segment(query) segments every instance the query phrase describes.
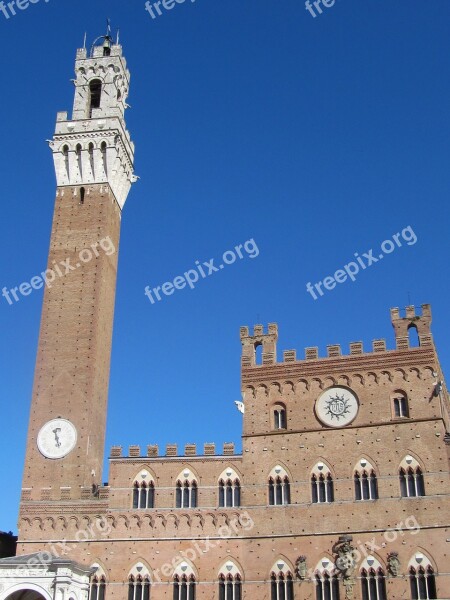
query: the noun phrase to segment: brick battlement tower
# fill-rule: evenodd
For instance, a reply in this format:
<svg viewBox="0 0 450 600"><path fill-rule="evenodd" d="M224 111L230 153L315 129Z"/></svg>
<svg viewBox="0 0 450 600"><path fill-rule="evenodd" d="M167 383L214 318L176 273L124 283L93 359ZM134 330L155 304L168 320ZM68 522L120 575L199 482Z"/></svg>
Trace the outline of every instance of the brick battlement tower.
<svg viewBox="0 0 450 600"><path fill-rule="evenodd" d="M48 277L53 280L44 297L28 435L23 485L21 512L27 511L27 501L71 499L75 500L88 497L102 481L109 373L121 213L132 183L137 179L133 173L134 148L124 120L130 77L120 45L113 44L109 33L96 40L89 54L84 48L77 51L75 66L75 94L72 119L64 112L58 113L55 134L50 143L56 172L57 188L48 262Z"/></svg>

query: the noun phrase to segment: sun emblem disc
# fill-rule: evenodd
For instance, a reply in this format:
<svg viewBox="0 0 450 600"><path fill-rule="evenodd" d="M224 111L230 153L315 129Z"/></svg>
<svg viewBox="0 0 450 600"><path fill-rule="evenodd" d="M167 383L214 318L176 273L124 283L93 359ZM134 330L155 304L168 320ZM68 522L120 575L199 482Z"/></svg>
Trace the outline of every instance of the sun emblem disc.
<svg viewBox="0 0 450 600"><path fill-rule="evenodd" d="M347 425L354 420L358 412L359 405L358 400L355 394L346 388L334 387L323 392L316 402L316 412L317 416L322 423L328 426L335 427L342 427Z"/></svg>

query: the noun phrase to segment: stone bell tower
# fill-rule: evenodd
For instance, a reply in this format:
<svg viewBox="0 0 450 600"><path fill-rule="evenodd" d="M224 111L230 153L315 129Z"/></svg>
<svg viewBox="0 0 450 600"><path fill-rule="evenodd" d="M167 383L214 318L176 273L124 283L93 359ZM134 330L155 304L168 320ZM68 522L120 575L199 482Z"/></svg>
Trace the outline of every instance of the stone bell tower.
<svg viewBox="0 0 450 600"><path fill-rule="evenodd" d="M131 186L136 179L133 173L134 147L124 120L130 77L120 45L114 44L109 33L96 39L90 51L81 48L77 52L75 66L75 95L72 118L65 112L58 113L55 133L49 145L53 153L57 184L56 198L50 244L30 417L23 485L21 512L26 511L28 502L43 501L76 500L86 496L87 490L95 490L102 480L109 374L121 213Z"/></svg>

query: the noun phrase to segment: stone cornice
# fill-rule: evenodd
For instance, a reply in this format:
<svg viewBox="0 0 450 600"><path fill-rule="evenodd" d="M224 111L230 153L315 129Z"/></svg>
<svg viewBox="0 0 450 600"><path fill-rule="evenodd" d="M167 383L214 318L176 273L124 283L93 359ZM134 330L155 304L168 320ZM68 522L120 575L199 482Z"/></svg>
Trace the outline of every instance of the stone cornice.
<svg viewBox="0 0 450 600"><path fill-rule="evenodd" d="M109 510L109 503L104 501L88 502L80 500L75 502L73 501L66 502L56 501L22 501L21 506L20 517L38 516L44 514L70 514L82 512L84 514L103 514Z"/></svg>
<svg viewBox="0 0 450 600"><path fill-rule="evenodd" d="M437 358L433 346L404 350L393 350L384 352L345 356L298 361L293 363L279 363L254 367L242 367L242 384L254 384L270 379L274 380L301 377L308 377L318 375L328 375L332 373L342 373L387 369L415 366L436 366Z"/></svg>

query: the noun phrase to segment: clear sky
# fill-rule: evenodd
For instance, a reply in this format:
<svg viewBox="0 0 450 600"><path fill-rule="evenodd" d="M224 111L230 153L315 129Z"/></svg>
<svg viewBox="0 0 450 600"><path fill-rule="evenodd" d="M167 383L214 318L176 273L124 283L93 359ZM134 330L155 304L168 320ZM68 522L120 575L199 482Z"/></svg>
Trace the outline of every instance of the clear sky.
<svg viewBox="0 0 450 600"><path fill-rule="evenodd" d="M45 269L56 185L51 156L45 140L52 136L57 111L72 109L74 56L87 29L89 43L105 31L106 16L119 31L132 77L127 124L136 145L136 172L139 176L123 211L106 446L158 443L163 453L166 443L195 443L235 441L240 449L241 417L232 402L240 398L240 326L277 321L280 330L279 351L296 348L301 358L305 346L318 346L324 356L327 344L341 343L346 354L349 342L362 340L370 351L372 339L386 337L390 348L394 347L389 307L432 303L434 335L445 372L450 372L448 283L450 168L450 3L446 0L395 2L388 0L339 0L314 18L301 0L188 0L154 19L144 9L144 0L40 1L8 17L0 12L2 72L0 165L2 178L1 260L0 287L12 288ZM42 297L41 289L11 306L0 296L1 355L0 529L15 531ZM242 259L153 305L144 294L144 286L157 287L212 257L218 265L224 252L253 238L260 255ZM381 243L397 234L400 245L382 259L314 299L305 284L320 282L370 250L379 258Z"/></svg>

